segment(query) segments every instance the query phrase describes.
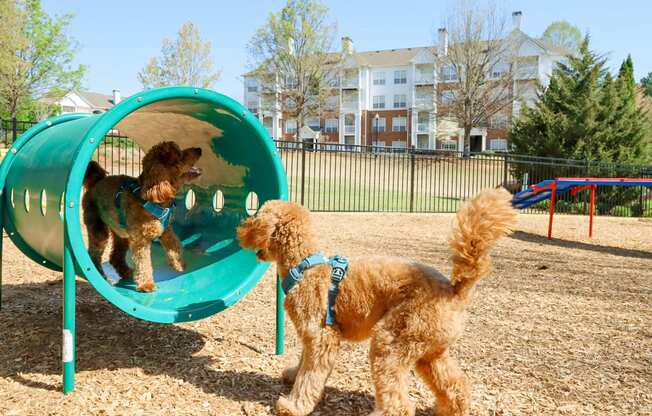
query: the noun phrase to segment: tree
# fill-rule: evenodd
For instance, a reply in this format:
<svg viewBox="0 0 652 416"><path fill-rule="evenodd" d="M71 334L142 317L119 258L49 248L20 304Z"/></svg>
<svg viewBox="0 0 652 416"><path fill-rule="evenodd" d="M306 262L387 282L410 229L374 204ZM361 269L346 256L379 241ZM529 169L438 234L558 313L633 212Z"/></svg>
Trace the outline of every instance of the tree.
<svg viewBox="0 0 652 416"><path fill-rule="evenodd" d="M85 70L83 65L74 67L72 63L77 49L77 43L65 33L73 16L69 14L53 18L43 11L39 0L2 0L2 7L9 11L14 26L10 29L13 33L9 43L3 43L4 55L9 57L0 68L0 101L10 117L15 118L21 109L38 104L43 98L56 99L63 97L69 91L79 86Z"/></svg>
<svg viewBox="0 0 652 416"><path fill-rule="evenodd" d="M647 75L640 80L641 86L643 87L644 93L647 97L652 97L652 72L649 72Z"/></svg>
<svg viewBox="0 0 652 416"><path fill-rule="evenodd" d="M145 88L179 85L195 86L205 88L211 87L220 77L221 72L213 68L214 61L212 57L212 45L210 41L202 41L200 31L194 23L187 21L181 27L178 32L178 36L176 40L164 39L161 51L161 57L153 57L138 74L138 79Z"/></svg>
<svg viewBox="0 0 652 416"><path fill-rule="evenodd" d="M582 42L582 34L578 27L566 21L562 20L563 21L556 21L550 24L543 33L542 38L554 45L560 46L574 52L578 51L579 47Z"/></svg>
<svg viewBox="0 0 652 416"><path fill-rule="evenodd" d="M625 165L645 163L649 158L649 150L646 143L647 121L643 112L636 104L632 60L628 57L623 63L616 79L605 68L606 60L590 50L588 36L581 43L577 55L568 57L568 63L559 63L553 71L548 88L540 85L538 91L539 100L533 108L524 108L519 119L514 123L508 137L516 153L538 156L588 160L585 166L574 164L566 168L555 168L555 176L625 176L638 174ZM599 212L610 212L614 201L637 201L640 196L639 189L614 189L600 191L597 205ZM550 171L543 167L514 168L514 174L519 178L526 168L531 178L538 180L550 178ZM611 163L590 163L593 161Z"/></svg>
<svg viewBox="0 0 652 416"><path fill-rule="evenodd" d="M448 112L464 130L464 149L466 155L470 152L470 144L471 131L474 126L486 124L492 116L511 106L515 97L514 84L514 75L519 37L515 32L507 33L505 16L496 7L490 6L484 9L472 2L461 2L459 7L450 13L446 23L446 28L450 41L449 45L439 45L438 67L447 72L441 76L446 80L459 80L452 86L454 94L447 100Z"/></svg>
<svg viewBox="0 0 652 416"><path fill-rule="evenodd" d="M262 96L262 111L277 111L297 120L297 127L302 128L306 117L324 115L328 112L327 101L333 90L331 84L340 59L339 55L331 52L336 24L330 20L327 6L316 0L288 0L287 4L278 12L270 14L266 24L259 28L248 44L248 51L251 62L253 76L258 79Z"/></svg>

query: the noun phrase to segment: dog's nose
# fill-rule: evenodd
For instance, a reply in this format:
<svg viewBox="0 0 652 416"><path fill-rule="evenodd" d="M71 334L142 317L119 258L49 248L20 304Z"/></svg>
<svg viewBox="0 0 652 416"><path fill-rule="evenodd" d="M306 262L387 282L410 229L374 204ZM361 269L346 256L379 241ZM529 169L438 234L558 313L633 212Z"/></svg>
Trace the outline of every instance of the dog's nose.
<svg viewBox="0 0 652 416"><path fill-rule="evenodd" d="M193 148L193 152L194 152L199 156L203 155L202 154L202 149L197 147L195 148Z"/></svg>

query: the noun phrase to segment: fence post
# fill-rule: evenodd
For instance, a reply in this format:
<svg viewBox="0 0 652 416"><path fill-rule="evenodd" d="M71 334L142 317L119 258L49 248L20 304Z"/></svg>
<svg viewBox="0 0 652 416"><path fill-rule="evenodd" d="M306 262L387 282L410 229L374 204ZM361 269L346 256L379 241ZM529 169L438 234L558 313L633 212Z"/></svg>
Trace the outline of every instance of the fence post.
<svg viewBox="0 0 652 416"><path fill-rule="evenodd" d="M301 205L304 205L304 199L305 177L306 163L305 161L306 157L305 144L303 140L300 141L301 149L302 168L301 175L300 201Z"/></svg>
<svg viewBox="0 0 652 416"><path fill-rule="evenodd" d="M509 154L505 153L503 159L504 163L503 176L503 182L502 186L505 187L507 187L508 170L508 155Z"/></svg>
<svg viewBox="0 0 652 416"><path fill-rule="evenodd" d="M414 149L411 149L410 156L410 193L409 210L411 213L414 212L414 190L415 182L414 178L415 174L415 154Z"/></svg>
<svg viewBox="0 0 652 416"><path fill-rule="evenodd" d="M12 143L14 143L16 141L17 137L17 121L16 117L12 117ZM6 139L5 141L5 145L8 145L8 143Z"/></svg>

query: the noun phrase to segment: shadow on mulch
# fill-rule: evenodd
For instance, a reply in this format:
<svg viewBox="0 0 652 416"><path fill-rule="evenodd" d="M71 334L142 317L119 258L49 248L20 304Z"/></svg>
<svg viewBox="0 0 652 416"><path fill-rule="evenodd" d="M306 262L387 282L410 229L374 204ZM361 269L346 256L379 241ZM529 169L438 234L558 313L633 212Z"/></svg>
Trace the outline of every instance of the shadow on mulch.
<svg viewBox="0 0 652 416"><path fill-rule="evenodd" d="M179 326L155 324L131 318L120 312L98 295L87 283L78 281L77 296L77 372L137 368L150 375L166 375L195 385L208 394L213 394L236 401L256 402L272 407L280 394L287 394L290 390L277 378L251 371L221 371L211 367L211 357L193 355L201 350L207 342L202 334ZM48 282L13 285L3 285L3 304L0 316L0 377L8 378L31 388L55 391L61 391L61 383L50 384L26 379L21 373L52 375L61 374L60 352L61 334L61 280ZM342 407L356 411L350 414L365 414L373 410L373 397L368 394L327 387L324 399L317 408L322 414L342 414ZM215 342L222 343L228 348L226 340L216 338ZM421 408L416 415L431 414ZM249 349L259 354L258 349L244 344Z"/></svg>
<svg viewBox="0 0 652 416"><path fill-rule="evenodd" d="M508 237L510 238L522 241L535 243L552 245L565 248L583 250L609 254L617 256L624 257L648 259L652 258L652 251L646 251L617 247L605 246L575 241L566 240L555 238L548 240L546 236L520 231L515 231Z"/></svg>

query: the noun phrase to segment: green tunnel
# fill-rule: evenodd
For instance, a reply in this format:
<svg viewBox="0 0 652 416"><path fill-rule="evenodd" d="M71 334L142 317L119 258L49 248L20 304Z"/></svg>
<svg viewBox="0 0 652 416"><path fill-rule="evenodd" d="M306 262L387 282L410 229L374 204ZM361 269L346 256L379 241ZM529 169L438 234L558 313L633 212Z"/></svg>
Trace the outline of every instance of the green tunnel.
<svg viewBox="0 0 652 416"><path fill-rule="evenodd" d="M4 228L14 244L31 259L53 270L62 270L64 243L71 248L76 273L87 280L105 298L127 314L149 321L164 323L182 322L204 318L225 309L243 297L261 278L269 265L257 262L254 253L240 248L235 237L235 226L248 215L246 200L253 191L260 204L269 199L287 199L287 185L284 170L271 138L256 117L234 100L212 91L188 87L167 87L148 91L132 96L101 115L70 114L52 118L33 127L15 142L0 166L0 179L4 185L2 199ZM80 221L80 200L83 176L87 166L104 137L115 128L128 137L144 151L164 140L173 140L183 147L201 147L204 153L197 164L204 173L177 194L177 209L173 226L184 248L185 272L177 273L170 270L160 246L155 242L152 247L152 260L157 290L151 293L136 292L133 281L124 280L115 285L107 281L94 267L88 254ZM105 272L111 276L110 266L105 264Z"/></svg>

